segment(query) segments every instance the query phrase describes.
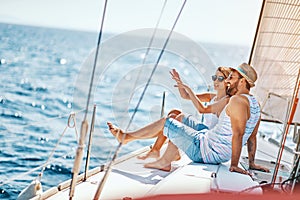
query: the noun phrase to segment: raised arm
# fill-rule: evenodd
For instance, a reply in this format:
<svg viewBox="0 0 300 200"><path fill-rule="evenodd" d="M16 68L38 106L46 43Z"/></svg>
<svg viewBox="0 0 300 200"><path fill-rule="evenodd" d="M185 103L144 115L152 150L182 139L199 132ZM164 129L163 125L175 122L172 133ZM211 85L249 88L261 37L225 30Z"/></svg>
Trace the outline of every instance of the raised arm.
<svg viewBox="0 0 300 200"><path fill-rule="evenodd" d="M192 102L196 108L200 113L220 113L228 102L229 98L225 98L221 100L216 103L206 106L204 106L202 102L192 90L190 87L182 82L177 82L177 87L180 88L184 89L187 94L188 94L189 98Z"/></svg>
<svg viewBox="0 0 300 200"><path fill-rule="evenodd" d="M199 100L203 102L208 102L217 94L211 93L201 93L203 94L198 94L196 95ZM174 85L177 87L178 85L183 83L178 72L174 69L173 68L171 72L170 70L170 73L172 77L172 79L176 81L177 85ZM190 100L191 100L190 94L189 93L186 89L182 87L178 87L178 88L180 95L183 99Z"/></svg>
<svg viewBox="0 0 300 200"><path fill-rule="evenodd" d="M212 98L216 96L216 94L214 93L203 93L199 94L196 94L197 98L202 102L207 102L211 101Z"/></svg>
<svg viewBox="0 0 300 200"><path fill-rule="evenodd" d="M176 81L177 85L181 83L182 83L182 81L180 77L178 72L174 69L173 68L171 72L170 70L170 73L172 77L172 79ZM189 95L185 89L184 88L180 88L178 87L179 92L181 97L184 99L190 99Z"/></svg>

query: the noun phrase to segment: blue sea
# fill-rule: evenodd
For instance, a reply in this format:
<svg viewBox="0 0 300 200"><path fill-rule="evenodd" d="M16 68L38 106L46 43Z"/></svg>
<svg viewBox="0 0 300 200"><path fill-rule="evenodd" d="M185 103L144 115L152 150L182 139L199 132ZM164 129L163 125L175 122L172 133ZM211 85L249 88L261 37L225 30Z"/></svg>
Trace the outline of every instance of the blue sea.
<svg viewBox="0 0 300 200"><path fill-rule="evenodd" d="M18 194L33 180L42 174L41 180L44 191L70 178L79 136L81 124L85 115L90 127L93 107L96 106L95 130L93 134L90 168L96 167L109 161L118 144L107 129L106 122L111 121L124 129L130 130L138 128L160 117L163 92L166 96L164 112L174 107L196 114L191 104L181 99L169 74L170 69L176 68L184 81L190 85L196 92L212 91L210 76L219 65L234 66L247 61L250 53L250 46L207 43L203 41L193 41L177 33L178 38L170 40L164 53L160 56L161 50L165 40L165 30L161 31L157 40L153 41L154 48L147 52L152 30L136 30L129 33L104 33L101 42L94 77L92 75L98 38L98 33L7 24L0 24L0 129L0 199L16 199ZM153 140L139 140L123 146L119 155L152 144ZM85 156L80 170L84 170ZM92 82L93 88L89 90ZM273 130L268 130L271 135ZM183 45L187 42L188 46Z"/></svg>

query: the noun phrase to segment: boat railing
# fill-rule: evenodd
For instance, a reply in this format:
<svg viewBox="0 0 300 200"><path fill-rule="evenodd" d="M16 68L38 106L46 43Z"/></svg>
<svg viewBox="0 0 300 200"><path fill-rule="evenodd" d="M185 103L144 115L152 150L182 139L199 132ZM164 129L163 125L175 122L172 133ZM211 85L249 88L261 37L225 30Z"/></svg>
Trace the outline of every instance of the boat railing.
<svg viewBox="0 0 300 200"><path fill-rule="evenodd" d="M291 171L289 179L291 180L291 192L293 192L295 188L297 182L297 180L299 185L300 183L299 184L300 178L300 130L297 123L295 123L294 128L293 141L296 145L294 152L293 150L294 156L292 171Z"/></svg>
<svg viewBox="0 0 300 200"><path fill-rule="evenodd" d="M263 115L262 118L265 120L269 120L276 121L280 123L284 123L287 122L288 118L288 114L287 110L288 110L290 104L290 100L287 98L277 94L273 92L268 92L261 106L261 111ZM284 111L282 112L278 112L278 105L280 105L280 111Z"/></svg>

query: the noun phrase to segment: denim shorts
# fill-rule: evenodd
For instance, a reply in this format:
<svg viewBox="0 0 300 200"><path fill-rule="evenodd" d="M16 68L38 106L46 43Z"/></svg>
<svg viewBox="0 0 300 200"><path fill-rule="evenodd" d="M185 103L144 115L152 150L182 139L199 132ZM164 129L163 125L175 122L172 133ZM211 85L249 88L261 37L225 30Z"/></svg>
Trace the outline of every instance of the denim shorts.
<svg viewBox="0 0 300 200"><path fill-rule="evenodd" d="M208 127L201 123L197 122L197 120L191 116L184 116L182 120L182 122L180 122L172 118L167 118L164 126L164 130L163 131L165 136L180 149L186 153L189 158L195 162L203 162L203 158L201 157L200 150L200 142L199 137L204 136L204 135L208 129Z"/></svg>

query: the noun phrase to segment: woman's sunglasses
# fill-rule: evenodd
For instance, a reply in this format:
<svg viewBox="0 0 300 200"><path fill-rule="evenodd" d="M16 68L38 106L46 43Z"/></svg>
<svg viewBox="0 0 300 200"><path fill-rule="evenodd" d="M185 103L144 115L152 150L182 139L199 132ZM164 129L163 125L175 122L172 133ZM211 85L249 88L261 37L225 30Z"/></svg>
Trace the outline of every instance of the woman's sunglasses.
<svg viewBox="0 0 300 200"><path fill-rule="evenodd" d="M213 81L219 80L217 81L221 82L225 80L225 78L226 77L222 76L213 75L212 78Z"/></svg>

